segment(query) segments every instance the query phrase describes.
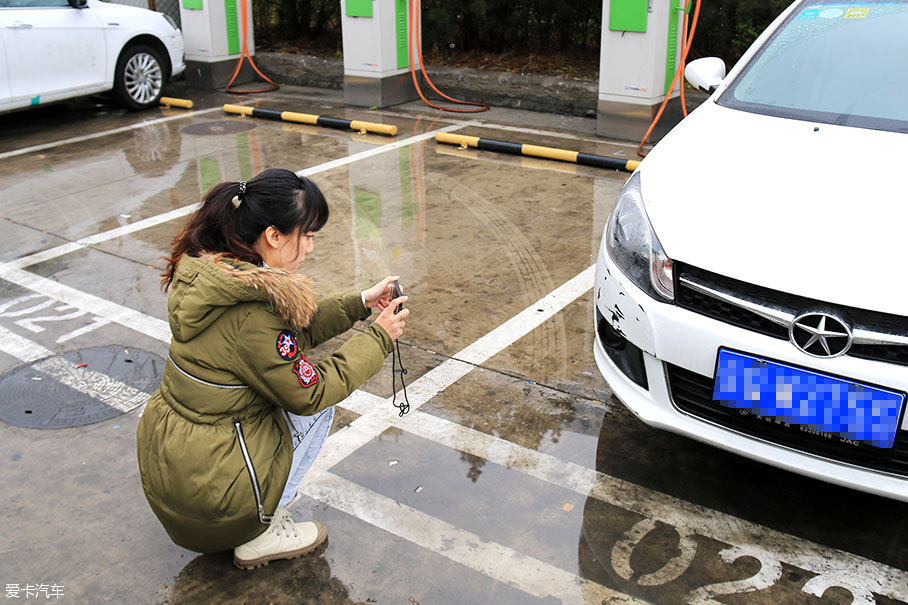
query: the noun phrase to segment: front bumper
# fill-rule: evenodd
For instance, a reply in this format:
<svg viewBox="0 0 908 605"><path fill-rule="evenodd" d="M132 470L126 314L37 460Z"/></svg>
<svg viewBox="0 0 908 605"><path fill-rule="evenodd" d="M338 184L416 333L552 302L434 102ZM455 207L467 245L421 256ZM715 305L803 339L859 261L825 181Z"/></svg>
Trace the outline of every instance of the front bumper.
<svg viewBox="0 0 908 605"><path fill-rule="evenodd" d="M668 363L706 377L714 376L719 347L724 347L863 382L881 385L897 391L908 392L908 371L897 365L846 357L819 359L805 355L789 343L727 324L672 305L654 300L629 281L600 246L593 292L596 308L608 325L634 345L618 355L611 349L611 357L597 329L594 352L598 367L615 394L627 408L648 425L678 433L767 464L836 484L908 502L908 477L866 468L776 443L682 411L673 402L667 369ZM632 368L637 364L626 360L638 356L646 379L641 381ZM906 413L897 439L908 440L908 417Z"/></svg>

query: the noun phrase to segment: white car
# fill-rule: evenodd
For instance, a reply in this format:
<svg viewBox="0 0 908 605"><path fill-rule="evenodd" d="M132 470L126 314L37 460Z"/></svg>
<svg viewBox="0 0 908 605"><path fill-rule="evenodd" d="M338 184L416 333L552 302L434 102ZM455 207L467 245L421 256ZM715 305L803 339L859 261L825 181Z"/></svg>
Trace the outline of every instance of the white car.
<svg viewBox="0 0 908 605"><path fill-rule="evenodd" d="M908 281L905 274L908 228L908 0L870 1L852 5L830 0L795 1L760 37L727 76L721 59L704 58L688 65L688 80L713 94L654 147L625 185L606 224L598 254L595 287L597 365L618 398L642 421L799 474L908 502L908 418L905 411L908 388Z"/></svg>
<svg viewBox="0 0 908 605"><path fill-rule="evenodd" d="M93 0L0 0L0 113L109 90L130 109L141 109L157 105L167 79L184 71L182 34L169 16L143 9Z"/></svg>

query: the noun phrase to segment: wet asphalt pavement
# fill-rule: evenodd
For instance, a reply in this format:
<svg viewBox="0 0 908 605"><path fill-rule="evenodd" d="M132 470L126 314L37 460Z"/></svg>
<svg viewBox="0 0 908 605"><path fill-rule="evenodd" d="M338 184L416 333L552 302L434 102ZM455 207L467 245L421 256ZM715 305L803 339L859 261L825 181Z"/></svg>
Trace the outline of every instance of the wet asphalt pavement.
<svg viewBox="0 0 908 605"><path fill-rule="evenodd" d="M437 130L633 158L635 146L595 138L595 121L499 109L475 116L438 116L413 103L384 112L344 107L341 92L290 87L251 98L186 90L175 84L169 95L195 99L196 108L127 113L94 99L0 117L0 430L0 598L85 603L742 603L908 603L908 505L795 476L641 424L612 397L593 360L592 276L601 230L627 173L436 145L431 135ZM311 555L246 572L233 567L230 553L199 555L172 545L143 498L135 456L135 430L145 397L159 381L169 340L160 274L170 241L203 193L222 180L243 180L270 166L305 171L325 192L332 215L302 267L324 295L364 288L387 274L400 274L412 314L401 342L412 411L402 419L391 406L391 363L339 408L328 444L291 510L297 519L317 518L329 526L329 542ZM224 102L396 124L398 137L371 135L224 115ZM336 349L344 335L314 351L316 360Z"/></svg>

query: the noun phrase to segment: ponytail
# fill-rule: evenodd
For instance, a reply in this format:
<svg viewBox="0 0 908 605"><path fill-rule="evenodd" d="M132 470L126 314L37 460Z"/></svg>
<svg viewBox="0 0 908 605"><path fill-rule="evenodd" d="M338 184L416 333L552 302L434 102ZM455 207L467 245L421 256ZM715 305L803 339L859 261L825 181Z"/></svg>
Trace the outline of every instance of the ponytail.
<svg viewBox="0 0 908 605"><path fill-rule="evenodd" d="M172 283L179 260L186 254L197 257L203 253L223 254L229 257L259 265L264 261L253 246L263 231L270 225L287 235L298 229L303 233L317 231L327 222L329 212L325 198L315 183L288 170L280 169L267 169L246 182L224 182L213 187L204 198L201 207L192 215L183 229L173 240L170 257L165 257L168 266L162 276L162 289L166 291Z"/></svg>

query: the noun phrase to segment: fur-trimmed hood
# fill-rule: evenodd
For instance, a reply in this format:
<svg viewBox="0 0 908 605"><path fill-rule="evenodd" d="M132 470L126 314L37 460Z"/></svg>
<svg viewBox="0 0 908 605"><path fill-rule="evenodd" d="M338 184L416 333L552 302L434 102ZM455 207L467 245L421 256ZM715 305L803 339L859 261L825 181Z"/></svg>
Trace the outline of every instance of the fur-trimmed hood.
<svg viewBox="0 0 908 605"><path fill-rule="evenodd" d="M296 330L307 328L317 308L317 296L309 279L303 275L280 269L258 267L250 263L226 258L221 255L207 254L200 257L183 256L178 263L168 303L170 326L175 340L183 342L189 340L209 326L229 308L240 303L261 301L269 304L273 311L285 320Z"/></svg>

